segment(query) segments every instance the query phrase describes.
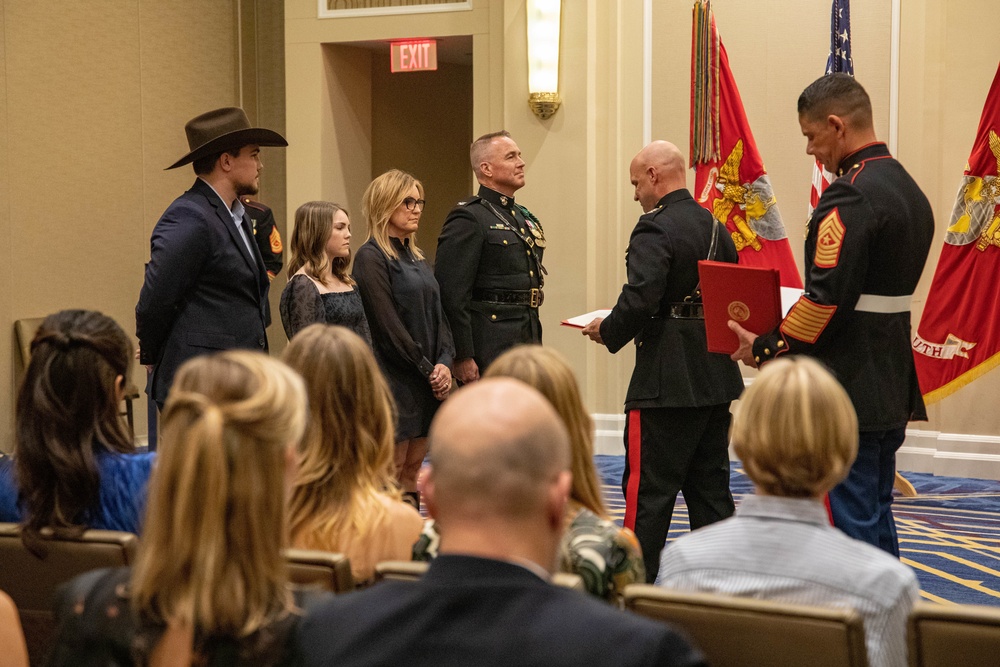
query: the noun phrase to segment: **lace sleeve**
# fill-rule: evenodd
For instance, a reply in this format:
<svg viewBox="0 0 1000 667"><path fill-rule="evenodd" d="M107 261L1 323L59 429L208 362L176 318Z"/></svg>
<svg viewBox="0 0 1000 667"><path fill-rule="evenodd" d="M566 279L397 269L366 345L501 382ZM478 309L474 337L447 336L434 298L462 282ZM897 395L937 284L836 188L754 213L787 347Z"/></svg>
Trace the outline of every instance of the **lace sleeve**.
<svg viewBox="0 0 1000 667"><path fill-rule="evenodd" d="M321 296L312 281L306 275L295 275L289 281L282 293L279 304L279 312L284 330L289 340L302 329L314 323L325 323L325 313Z"/></svg>

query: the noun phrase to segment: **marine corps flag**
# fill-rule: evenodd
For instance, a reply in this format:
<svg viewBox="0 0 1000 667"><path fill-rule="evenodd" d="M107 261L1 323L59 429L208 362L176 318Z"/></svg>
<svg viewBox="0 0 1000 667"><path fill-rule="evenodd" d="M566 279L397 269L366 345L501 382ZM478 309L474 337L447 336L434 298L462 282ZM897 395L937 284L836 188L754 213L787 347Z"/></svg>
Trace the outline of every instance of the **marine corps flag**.
<svg viewBox="0 0 1000 667"><path fill-rule="evenodd" d="M793 257L768 176L751 132L737 87L729 66L727 54L719 36L709 0L696 0L693 12L691 134L691 165L696 171L694 198L726 226L736 244L740 264L779 269L781 286L801 289L802 282Z"/></svg>
<svg viewBox="0 0 1000 667"><path fill-rule="evenodd" d="M918 380L926 403L933 403L949 395L1000 364L1000 291L994 286L1000 271L1000 69L998 69L987 97L974 145L965 170L928 297L913 343Z"/></svg>

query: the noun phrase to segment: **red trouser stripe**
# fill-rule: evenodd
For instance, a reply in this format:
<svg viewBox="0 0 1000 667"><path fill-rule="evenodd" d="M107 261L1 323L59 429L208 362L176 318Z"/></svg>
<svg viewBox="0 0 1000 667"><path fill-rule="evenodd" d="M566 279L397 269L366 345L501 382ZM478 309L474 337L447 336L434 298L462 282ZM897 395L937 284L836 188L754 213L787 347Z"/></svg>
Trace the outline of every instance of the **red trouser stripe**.
<svg viewBox="0 0 1000 667"><path fill-rule="evenodd" d="M631 410L629 414L628 431L628 447L629 477L625 497L626 504L624 520L624 527L634 531L637 506L640 477L641 443L641 429L640 410Z"/></svg>

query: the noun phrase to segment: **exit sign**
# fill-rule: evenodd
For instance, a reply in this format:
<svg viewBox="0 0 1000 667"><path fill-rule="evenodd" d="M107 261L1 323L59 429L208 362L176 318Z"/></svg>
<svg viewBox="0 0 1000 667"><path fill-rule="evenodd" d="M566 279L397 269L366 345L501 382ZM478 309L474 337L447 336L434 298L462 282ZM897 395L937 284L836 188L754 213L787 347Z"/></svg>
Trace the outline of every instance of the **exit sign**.
<svg viewBox="0 0 1000 667"><path fill-rule="evenodd" d="M391 42L391 72L431 71L437 69L437 57L436 40L430 39L414 40Z"/></svg>

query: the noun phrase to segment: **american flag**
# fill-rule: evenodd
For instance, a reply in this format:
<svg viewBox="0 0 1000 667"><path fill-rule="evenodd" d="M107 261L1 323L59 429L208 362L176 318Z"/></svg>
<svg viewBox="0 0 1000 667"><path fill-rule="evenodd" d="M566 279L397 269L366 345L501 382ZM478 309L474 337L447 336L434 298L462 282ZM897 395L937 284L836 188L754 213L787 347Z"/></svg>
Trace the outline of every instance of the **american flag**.
<svg viewBox="0 0 1000 667"><path fill-rule="evenodd" d="M831 12L831 26L830 49L825 71L827 75L838 72L854 75L854 66L851 51L850 16L850 0L833 0ZM809 216L817 204L821 195L828 185L835 179L835 175L825 170L817 160L814 165L810 197Z"/></svg>

